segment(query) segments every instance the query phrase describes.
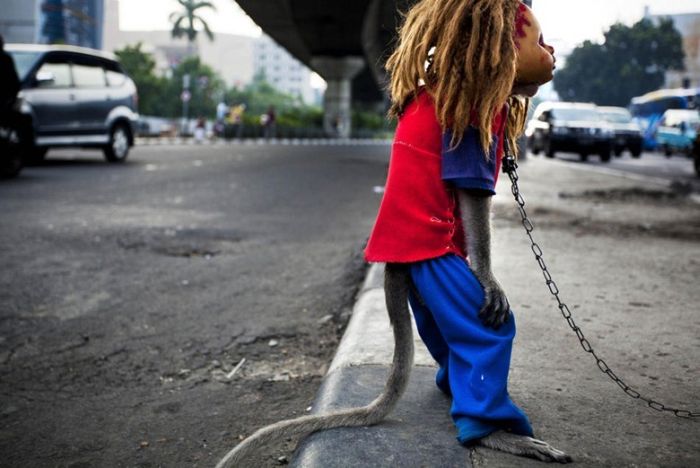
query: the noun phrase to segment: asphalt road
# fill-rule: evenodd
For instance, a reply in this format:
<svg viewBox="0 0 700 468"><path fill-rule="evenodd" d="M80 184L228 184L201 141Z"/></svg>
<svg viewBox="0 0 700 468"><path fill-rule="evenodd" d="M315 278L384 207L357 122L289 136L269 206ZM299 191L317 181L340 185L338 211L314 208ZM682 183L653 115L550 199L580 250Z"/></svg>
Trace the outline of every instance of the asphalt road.
<svg viewBox="0 0 700 468"><path fill-rule="evenodd" d="M306 412L335 349L366 268L360 254L381 197L372 188L384 182L389 146L161 146L135 149L125 165L108 165L98 152L67 150L50 152L47 163L25 169L18 179L0 182L0 254L3 258L0 282L0 464L4 467L178 467L211 466L242 436L267 423ZM282 441L257 460L258 467L282 464L294 441Z"/></svg>
<svg viewBox="0 0 700 468"><path fill-rule="evenodd" d="M581 166L588 170L594 168L628 176L641 176L649 178L650 182L656 181L661 184L673 183L675 189L700 194L700 179L694 171L693 160L683 155L675 155L669 158L658 152L644 152L640 158L634 159L626 152L620 157L613 157L610 162L604 163L595 155L590 155L587 162L581 162L578 154L568 153L557 153L555 160Z"/></svg>
<svg viewBox="0 0 700 468"><path fill-rule="evenodd" d="M239 438L268 423L303 413L312 401L344 327L365 268L360 253L376 213L389 154L388 146L157 146L137 148L125 165L107 165L98 152L67 150L51 152L47 163L25 169L18 179L0 182L0 254L4 262L0 275L0 448L2 467L175 467L212 466ZM664 183L678 182L700 193L689 159L646 154L638 161L626 156L603 165L592 156L587 164L579 163L575 155L562 154L551 164L570 164L585 170L619 171ZM284 464L295 441L284 440L256 460L256 467Z"/></svg>

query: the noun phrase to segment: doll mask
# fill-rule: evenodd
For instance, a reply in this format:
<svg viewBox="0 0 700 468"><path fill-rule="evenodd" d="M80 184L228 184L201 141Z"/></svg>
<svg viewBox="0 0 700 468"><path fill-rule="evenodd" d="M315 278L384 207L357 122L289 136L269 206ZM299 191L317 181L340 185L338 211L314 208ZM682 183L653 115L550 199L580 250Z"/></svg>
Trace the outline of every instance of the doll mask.
<svg viewBox="0 0 700 468"><path fill-rule="evenodd" d="M516 26L517 66L516 84L523 85L535 85L539 86L552 80L555 60L553 47L545 43L541 30L540 24L531 9L524 4L520 4L516 19Z"/></svg>

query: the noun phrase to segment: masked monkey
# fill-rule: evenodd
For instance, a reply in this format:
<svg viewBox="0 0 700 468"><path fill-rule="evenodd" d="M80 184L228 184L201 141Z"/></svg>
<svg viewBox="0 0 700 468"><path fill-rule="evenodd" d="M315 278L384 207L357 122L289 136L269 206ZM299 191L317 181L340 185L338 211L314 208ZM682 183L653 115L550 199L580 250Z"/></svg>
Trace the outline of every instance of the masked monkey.
<svg viewBox="0 0 700 468"><path fill-rule="evenodd" d="M491 271L490 209L506 141L515 149L515 138L522 133L527 111L527 98L535 94L539 86L551 80L555 61L553 48L545 43L538 22L532 11L518 0L419 0L409 11L399 32L399 44L387 62L392 102L391 115L399 119L393 146L385 192L365 253L366 261L386 263L385 286L387 307L395 338L395 351L390 376L381 395L369 405L318 416L308 416L280 422L259 430L225 456L217 467L240 463L245 455L269 440L335 427L377 424L390 412L406 388L413 358L409 300L421 337L439 366L435 384L453 399L451 411L460 444L479 445L545 461L570 462L570 456L535 438L527 415L508 397L507 380L515 321L504 292Z"/></svg>

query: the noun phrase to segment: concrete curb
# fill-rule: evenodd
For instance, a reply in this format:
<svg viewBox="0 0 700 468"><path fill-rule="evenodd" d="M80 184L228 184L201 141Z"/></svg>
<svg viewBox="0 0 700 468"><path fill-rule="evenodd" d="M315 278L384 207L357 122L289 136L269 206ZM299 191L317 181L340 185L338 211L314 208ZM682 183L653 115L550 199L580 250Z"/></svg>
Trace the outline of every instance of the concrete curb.
<svg viewBox="0 0 700 468"><path fill-rule="evenodd" d="M355 366L377 365L390 366L393 355L393 335L386 310L383 284L384 264L372 264L368 270L365 280L356 300L352 315L334 358L329 367L328 374L346 367ZM414 334L415 357L414 366L423 366L436 367L435 363L420 339L414 321L413 326Z"/></svg>

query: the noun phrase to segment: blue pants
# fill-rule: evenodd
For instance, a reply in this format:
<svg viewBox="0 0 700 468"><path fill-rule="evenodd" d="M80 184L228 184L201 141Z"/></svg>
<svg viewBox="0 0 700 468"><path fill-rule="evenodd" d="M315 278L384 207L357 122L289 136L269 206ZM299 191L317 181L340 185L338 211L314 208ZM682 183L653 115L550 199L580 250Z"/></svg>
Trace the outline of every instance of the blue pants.
<svg viewBox="0 0 700 468"><path fill-rule="evenodd" d="M464 259L453 254L440 257L410 264L410 272L413 284L409 298L419 333L430 353L440 366L435 380L438 387L452 398L451 415L457 428L459 442L465 444L501 429L522 435L532 436L533 432L527 417L522 410L513 403L508 394L507 383L513 338L515 334L515 322L512 311L507 322L496 330L485 326L477 316L484 300L484 290Z"/></svg>

